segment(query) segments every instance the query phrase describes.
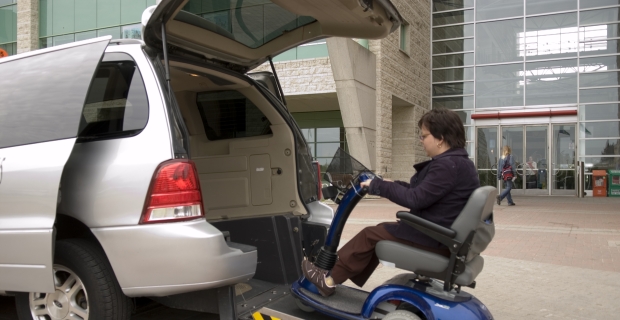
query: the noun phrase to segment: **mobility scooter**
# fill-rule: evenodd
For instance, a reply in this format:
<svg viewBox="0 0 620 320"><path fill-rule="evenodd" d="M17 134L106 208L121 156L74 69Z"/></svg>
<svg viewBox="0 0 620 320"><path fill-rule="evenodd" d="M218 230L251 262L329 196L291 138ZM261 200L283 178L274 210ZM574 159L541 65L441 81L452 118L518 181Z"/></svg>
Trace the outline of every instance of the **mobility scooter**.
<svg viewBox="0 0 620 320"><path fill-rule="evenodd" d="M474 191L463 210L449 229L440 226L407 212L398 212L397 216L402 223L406 223L444 244L451 250L449 258L391 241L380 241L376 247L376 254L381 261L388 262L399 268L413 272L397 275L369 293L343 285L338 285L333 295L326 297L321 296L316 287L303 276L290 287L299 308L307 312L316 311L337 319L383 319L387 320L438 319L494 319L485 305L472 295L461 290L462 286L474 288L476 278L483 268L483 259L480 255L494 236L494 228L492 210L497 191L495 187L485 186ZM380 178L339 148L324 175L331 185L323 189L324 196L339 204L323 245L316 256L308 258L322 269L331 270L338 258L337 251L344 226L352 210L367 193L368 189L360 187L360 183L368 179Z"/></svg>

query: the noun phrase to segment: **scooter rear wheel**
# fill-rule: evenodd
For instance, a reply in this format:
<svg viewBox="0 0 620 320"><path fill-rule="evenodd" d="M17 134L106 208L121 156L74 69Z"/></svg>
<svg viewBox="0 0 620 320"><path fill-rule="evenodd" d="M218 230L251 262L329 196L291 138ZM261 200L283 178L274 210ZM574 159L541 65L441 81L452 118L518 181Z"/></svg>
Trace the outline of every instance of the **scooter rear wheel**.
<svg viewBox="0 0 620 320"><path fill-rule="evenodd" d="M421 318L415 314L409 311L403 310L399 310L391 312L384 317L383 320L421 320Z"/></svg>
<svg viewBox="0 0 620 320"><path fill-rule="evenodd" d="M304 304L299 299L295 298L295 302L298 308L305 312L309 312L307 313L313 312L316 310Z"/></svg>

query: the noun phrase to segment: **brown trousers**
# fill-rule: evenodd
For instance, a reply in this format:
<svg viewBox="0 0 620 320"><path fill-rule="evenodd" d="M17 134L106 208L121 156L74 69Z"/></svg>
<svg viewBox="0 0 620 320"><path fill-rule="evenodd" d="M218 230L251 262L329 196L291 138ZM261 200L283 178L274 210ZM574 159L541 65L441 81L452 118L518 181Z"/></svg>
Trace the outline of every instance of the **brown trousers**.
<svg viewBox="0 0 620 320"><path fill-rule="evenodd" d="M379 264L379 260L375 252L375 247L378 242L382 240L387 240L396 242L449 257L449 251L447 247L434 248L421 245L394 237L384 227L385 224L393 224L391 223L381 223L380 225L365 228L355 236L338 251L339 259L331 271L331 276L336 284L340 284L349 279L361 288L366 282Z"/></svg>

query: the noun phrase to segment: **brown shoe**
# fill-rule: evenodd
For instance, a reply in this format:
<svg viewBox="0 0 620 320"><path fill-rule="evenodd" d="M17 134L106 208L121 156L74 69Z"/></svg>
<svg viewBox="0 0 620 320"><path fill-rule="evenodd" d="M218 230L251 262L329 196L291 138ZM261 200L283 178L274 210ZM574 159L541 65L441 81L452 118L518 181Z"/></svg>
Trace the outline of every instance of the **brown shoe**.
<svg viewBox="0 0 620 320"><path fill-rule="evenodd" d="M315 265L307 260L302 260L302 270L305 277L307 279L316 286L321 295L325 297L330 296L335 290L335 286L331 286L327 285L326 280L327 275L328 271L315 266Z"/></svg>

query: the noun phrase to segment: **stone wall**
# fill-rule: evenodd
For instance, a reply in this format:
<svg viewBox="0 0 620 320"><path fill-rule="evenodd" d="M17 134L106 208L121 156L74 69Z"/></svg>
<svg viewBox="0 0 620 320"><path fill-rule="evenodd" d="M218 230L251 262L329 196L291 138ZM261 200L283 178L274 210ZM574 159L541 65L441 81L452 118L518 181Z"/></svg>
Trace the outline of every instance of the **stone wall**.
<svg viewBox="0 0 620 320"><path fill-rule="evenodd" d="M370 49L377 57L377 134L376 138L377 158L377 171L388 178L395 179L408 180L414 172L411 164L428 159L421 146L417 141L410 149L411 153L391 149L401 147L399 143L393 144L392 138L396 135L403 135L399 139L412 139L405 136L414 133L414 138L417 134L417 122L423 113L430 109L430 48L431 44L430 37L430 0L394 0L393 2L409 26L409 55L399 49L399 34L398 30L381 40L370 40ZM415 126L414 130L398 131L392 126L393 116L393 95L407 103L412 110L405 110L399 113L408 118L402 118L401 121ZM404 157L400 157L395 167L393 155L398 153Z"/></svg>
<svg viewBox="0 0 620 320"><path fill-rule="evenodd" d="M39 49L39 0L17 0L17 53L21 53Z"/></svg>
<svg viewBox="0 0 620 320"><path fill-rule="evenodd" d="M277 73L285 95L315 94L317 93L336 92L336 87L330 63L329 57L320 58L306 59L277 62L273 63ZM272 71L269 62L267 62L252 71Z"/></svg>

